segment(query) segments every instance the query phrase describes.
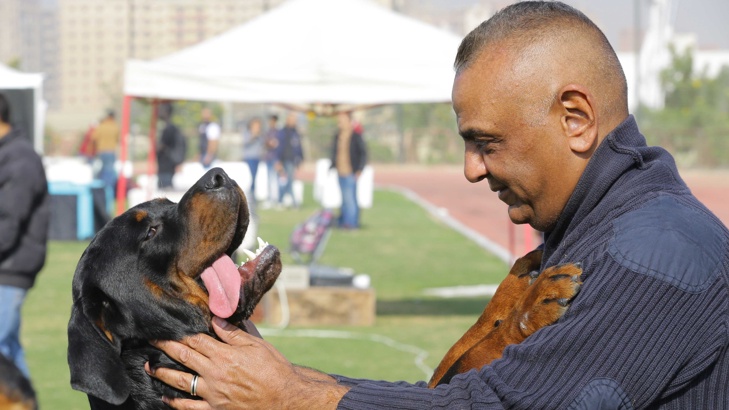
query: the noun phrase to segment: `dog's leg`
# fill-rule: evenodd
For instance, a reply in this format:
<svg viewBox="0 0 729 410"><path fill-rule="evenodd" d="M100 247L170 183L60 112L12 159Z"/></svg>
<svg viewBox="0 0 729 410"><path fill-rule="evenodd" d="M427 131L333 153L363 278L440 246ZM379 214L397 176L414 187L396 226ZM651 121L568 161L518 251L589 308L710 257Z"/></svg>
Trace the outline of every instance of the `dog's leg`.
<svg viewBox="0 0 729 410"><path fill-rule="evenodd" d="M441 380L454 363L495 328L499 327L503 320L512 313L517 303L529 286L532 277L530 273L539 269L541 263L542 251L536 250L517 260L514 264L506 278L502 281L494 295L475 324L450 348L436 369L429 383L431 388L441 383ZM487 363L496 358L500 357L502 349L495 351Z"/></svg>

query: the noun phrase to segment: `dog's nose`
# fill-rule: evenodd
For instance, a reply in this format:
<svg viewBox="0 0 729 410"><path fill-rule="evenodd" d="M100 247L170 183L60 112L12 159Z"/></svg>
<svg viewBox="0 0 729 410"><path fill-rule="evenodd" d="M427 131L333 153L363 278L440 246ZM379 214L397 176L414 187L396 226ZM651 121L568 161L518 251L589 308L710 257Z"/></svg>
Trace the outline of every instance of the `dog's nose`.
<svg viewBox="0 0 729 410"><path fill-rule="evenodd" d="M205 190L213 190L221 188L228 187L231 185L231 181L225 171L220 168L213 168L207 172L201 180L203 182Z"/></svg>

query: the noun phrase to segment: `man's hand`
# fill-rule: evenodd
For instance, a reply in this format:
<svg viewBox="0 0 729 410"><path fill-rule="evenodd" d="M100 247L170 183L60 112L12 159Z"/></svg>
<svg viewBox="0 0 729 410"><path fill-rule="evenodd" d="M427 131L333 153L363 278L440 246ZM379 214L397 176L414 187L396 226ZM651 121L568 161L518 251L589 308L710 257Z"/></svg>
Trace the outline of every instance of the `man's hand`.
<svg viewBox="0 0 729 410"><path fill-rule="evenodd" d="M205 401L181 399L164 399L174 409L231 409L254 408L303 408L333 409L348 389L339 385L328 375L311 370L294 366L270 344L263 340L250 335L218 318L213 319L213 329L223 342L202 334L187 337L180 342L168 341L157 341L152 344L162 350L170 357L198 373L197 392ZM189 392L193 375L161 367L152 373L147 363L144 368L154 377L180 390Z"/></svg>

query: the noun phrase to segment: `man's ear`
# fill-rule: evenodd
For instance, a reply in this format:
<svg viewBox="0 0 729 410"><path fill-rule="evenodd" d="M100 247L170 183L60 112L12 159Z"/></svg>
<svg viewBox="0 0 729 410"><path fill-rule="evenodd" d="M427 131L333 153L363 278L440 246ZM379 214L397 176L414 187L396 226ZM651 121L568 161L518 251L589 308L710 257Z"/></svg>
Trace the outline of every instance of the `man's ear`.
<svg viewBox="0 0 729 410"><path fill-rule="evenodd" d="M568 139L569 146L573 152L580 154L588 154L597 147L598 137L598 132L597 115L592 96L586 87L576 84L568 84L559 91L559 100L562 112L561 123L564 134Z"/></svg>

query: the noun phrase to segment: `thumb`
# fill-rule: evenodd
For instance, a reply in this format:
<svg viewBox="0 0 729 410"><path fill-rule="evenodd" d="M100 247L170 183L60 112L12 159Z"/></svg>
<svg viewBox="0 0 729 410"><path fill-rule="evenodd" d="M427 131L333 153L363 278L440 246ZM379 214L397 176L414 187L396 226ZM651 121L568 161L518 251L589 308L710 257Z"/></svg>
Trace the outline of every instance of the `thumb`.
<svg viewBox="0 0 729 410"><path fill-rule="evenodd" d="M249 335L240 329L221 318L214 316L212 322L213 328L215 332L222 341L230 345L240 345L247 344Z"/></svg>

